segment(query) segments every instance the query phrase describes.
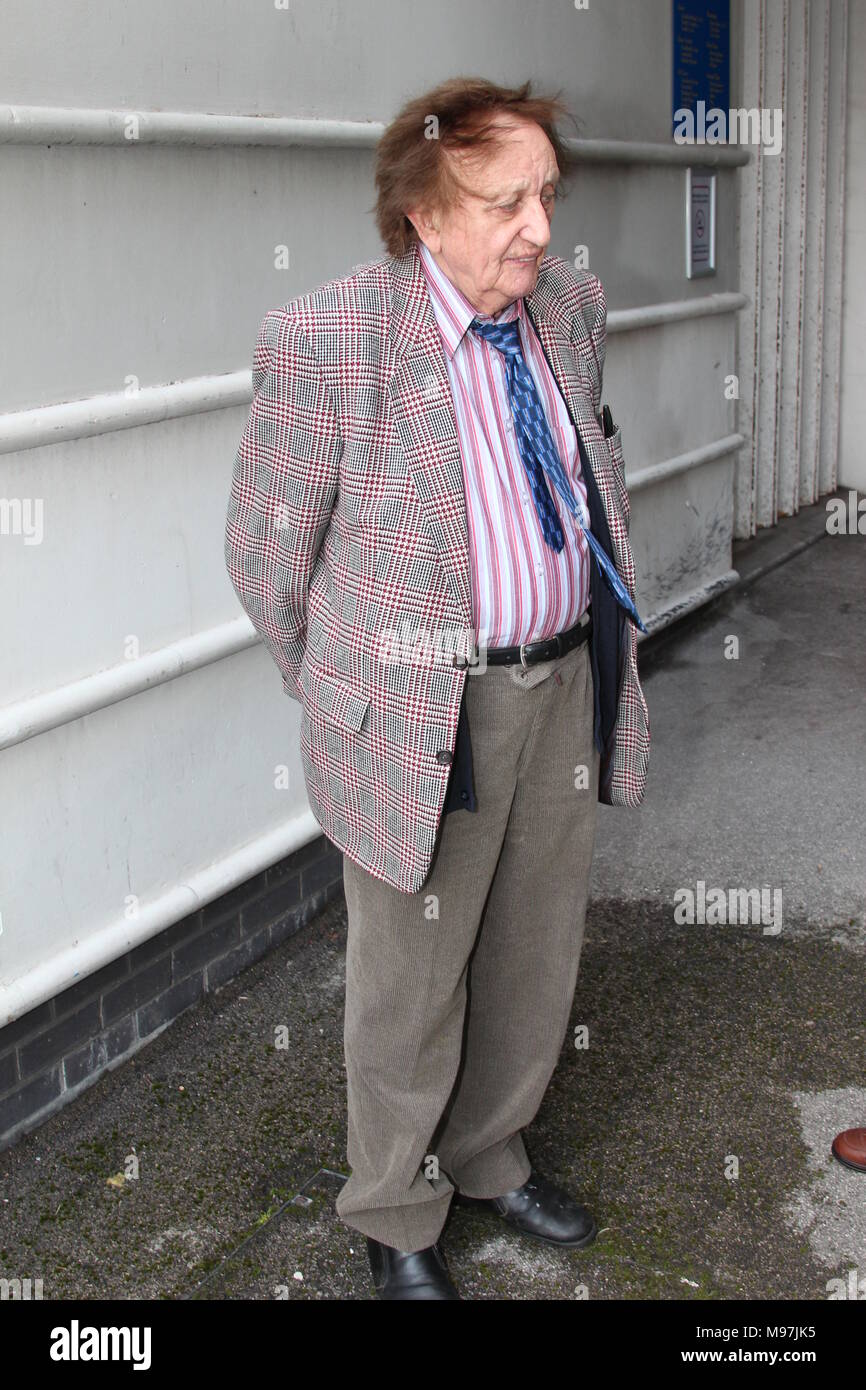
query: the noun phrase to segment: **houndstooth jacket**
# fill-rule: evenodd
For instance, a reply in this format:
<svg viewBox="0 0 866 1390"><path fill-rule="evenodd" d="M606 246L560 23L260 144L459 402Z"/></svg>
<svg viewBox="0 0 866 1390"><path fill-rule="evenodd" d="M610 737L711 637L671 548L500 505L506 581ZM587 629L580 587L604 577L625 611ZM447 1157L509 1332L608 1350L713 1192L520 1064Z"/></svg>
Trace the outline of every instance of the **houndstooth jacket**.
<svg viewBox="0 0 866 1390"><path fill-rule="evenodd" d="M444 355L417 247L398 258L383 257L265 314L253 355L253 403L234 463L225 530L225 559L232 585L282 675L284 692L302 705L301 751L309 803L325 835L351 859L401 891L417 892L429 872L446 794L468 661L463 635L473 630L462 463ZM606 338L606 301L599 277L547 255L526 304L577 431L592 525L634 598L635 579L620 432L605 440L599 417ZM650 740L649 714L638 676L636 630L600 583L592 584L592 657L597 699L596 740L601 752L599 801L637 807L644 795Z"/></svg>

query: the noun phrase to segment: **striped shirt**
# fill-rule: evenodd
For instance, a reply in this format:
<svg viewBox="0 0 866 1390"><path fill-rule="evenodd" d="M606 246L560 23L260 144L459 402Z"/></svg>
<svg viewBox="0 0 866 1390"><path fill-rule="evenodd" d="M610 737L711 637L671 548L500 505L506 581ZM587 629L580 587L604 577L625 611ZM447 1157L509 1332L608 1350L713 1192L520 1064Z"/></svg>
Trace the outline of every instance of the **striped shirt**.
<svg viewBox="0 0 866 1390"><path fill-rule="evenodd" d="M549 636L569 628L584 614L589 602L589 550L579 524L549 480L548 485L566 542L558 554L545 542L513 425L504 354L474 332L466 332L472 320L501 323L517 319L523 355L537 388L551 434L573 491L586 504L586 489L581 470L574 426L521 297L494 316L479 313L443 272L426 246L420 244L421 260L442 342L454 406L463 467L475 632L477 642L493 647L516 645Z"/></svg>

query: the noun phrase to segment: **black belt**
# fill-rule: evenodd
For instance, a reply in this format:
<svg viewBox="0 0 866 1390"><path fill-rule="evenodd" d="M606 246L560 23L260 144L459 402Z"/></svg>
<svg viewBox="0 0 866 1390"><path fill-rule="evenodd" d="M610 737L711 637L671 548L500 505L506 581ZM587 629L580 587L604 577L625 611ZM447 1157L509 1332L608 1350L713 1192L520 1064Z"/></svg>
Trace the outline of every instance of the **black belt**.
<svg viewBox="0 0 866 1390"><path fill-rule="evenodd" d="M513 664L519 662L525 667L540 661L552 660L562 656L589 638L592 632L591 614L587 611L575 625L564 632L556 634L548 638L513 646L486 649L486 664Z"/></svg>

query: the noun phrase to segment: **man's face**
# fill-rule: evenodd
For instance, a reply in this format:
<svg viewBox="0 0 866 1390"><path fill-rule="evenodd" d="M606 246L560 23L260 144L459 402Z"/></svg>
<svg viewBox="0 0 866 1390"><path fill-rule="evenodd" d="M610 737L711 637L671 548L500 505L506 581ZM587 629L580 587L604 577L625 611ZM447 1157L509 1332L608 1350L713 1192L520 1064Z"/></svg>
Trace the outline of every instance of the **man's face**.
<svg viewBox="0 0 866 1390"><path fill-rule="evenodd" d="M455 162L455 172L466 189L456 207L447 209L410 209L407 214L443 271L479 312L494 315L517 298L531 293L537 281L539 264L549 243L555 184L560 176L553 148L543 130L534 123L502 116L497 123L507 135L502 143L482 154L473 151L471 161L462 154L448 154Z"/></svg>

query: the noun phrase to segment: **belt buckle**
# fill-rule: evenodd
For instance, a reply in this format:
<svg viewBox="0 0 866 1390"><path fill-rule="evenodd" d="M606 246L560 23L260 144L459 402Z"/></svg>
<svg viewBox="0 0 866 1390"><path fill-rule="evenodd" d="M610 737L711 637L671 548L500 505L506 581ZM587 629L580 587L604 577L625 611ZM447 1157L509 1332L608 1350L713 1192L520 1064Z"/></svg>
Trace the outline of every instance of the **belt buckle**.
<svg viewBox="0 0 866 1390"><path fill-rule="evenodd" d="M525 649L528 644L526 643L520 643L520 658L521 664L524 670L528 669L526 660L525 659Z"/></svg>

